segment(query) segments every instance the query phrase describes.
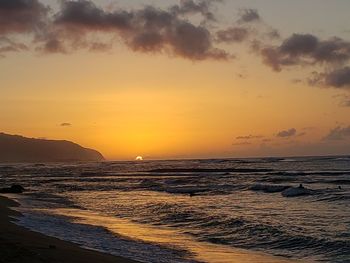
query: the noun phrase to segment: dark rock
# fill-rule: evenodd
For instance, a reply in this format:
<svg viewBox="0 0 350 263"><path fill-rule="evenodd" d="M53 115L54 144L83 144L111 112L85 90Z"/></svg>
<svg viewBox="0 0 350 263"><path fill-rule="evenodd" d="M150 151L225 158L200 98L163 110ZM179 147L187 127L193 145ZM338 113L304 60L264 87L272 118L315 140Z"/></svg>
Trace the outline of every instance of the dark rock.
<svg viewBox="0 0 350 263"><path fill-rule="evenodd" d="M2 188L0 189L0 193L22 193L26 190L20 185L13 185L10 187L6 188Z"/></svg>

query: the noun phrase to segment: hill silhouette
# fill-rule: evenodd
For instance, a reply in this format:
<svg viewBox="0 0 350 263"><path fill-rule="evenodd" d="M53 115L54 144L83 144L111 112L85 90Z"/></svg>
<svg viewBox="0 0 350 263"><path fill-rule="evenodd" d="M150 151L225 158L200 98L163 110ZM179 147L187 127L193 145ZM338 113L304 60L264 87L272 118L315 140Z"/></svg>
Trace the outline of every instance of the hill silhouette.
<svg viewBox="0 0 350 263"><path fill-rule="evenodd" d="M52 140L29 138L17 135L11 135L3 133L0 133L0 162L55 162L78 161L99 161L104 160L103 155L96 150L85 148L73 142L62 140Z"/></svg>

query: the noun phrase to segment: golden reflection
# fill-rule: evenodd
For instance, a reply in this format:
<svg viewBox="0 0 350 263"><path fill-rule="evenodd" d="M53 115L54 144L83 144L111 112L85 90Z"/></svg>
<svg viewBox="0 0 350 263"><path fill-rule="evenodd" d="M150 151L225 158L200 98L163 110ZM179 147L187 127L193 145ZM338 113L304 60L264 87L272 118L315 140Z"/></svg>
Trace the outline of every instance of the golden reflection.
<svg viewBox="0 0 350 263"><path fill-rule="evenodd" d="M45 210L45 213L49 213L57 215L72 217L77 224L85 224L103 227L114 233L118 236L123 236L128 238L145 242L160 244L166 247L168 247L170 243L172 248L184 249L188 251L193 255L193 259L203 262L220 263L240 263L244 262L257 263L286 263L301 262L296 260L285 259L280 257L273 256L258 252L253 252L241 249L221 246L205 242L199 242L187 235L179 232L173 229L168 229L160 226L155 227L143 225L128 221L130 220L113 217L107 217L93 212L74 209L67 209L63 209ZM44 209L40 209L42 212Z"/></svg>

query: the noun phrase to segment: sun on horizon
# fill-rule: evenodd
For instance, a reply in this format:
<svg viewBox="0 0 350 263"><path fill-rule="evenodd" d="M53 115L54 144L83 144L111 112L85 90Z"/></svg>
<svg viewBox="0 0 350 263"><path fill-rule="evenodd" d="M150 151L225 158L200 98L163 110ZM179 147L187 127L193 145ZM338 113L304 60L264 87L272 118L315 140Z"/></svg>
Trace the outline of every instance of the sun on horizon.
<svg viewBox="0 0 350 263"><path fill-rule="evenodd" d="M142 156L138 156L134 159L137 161L143 161L143 157Z"/></svg>

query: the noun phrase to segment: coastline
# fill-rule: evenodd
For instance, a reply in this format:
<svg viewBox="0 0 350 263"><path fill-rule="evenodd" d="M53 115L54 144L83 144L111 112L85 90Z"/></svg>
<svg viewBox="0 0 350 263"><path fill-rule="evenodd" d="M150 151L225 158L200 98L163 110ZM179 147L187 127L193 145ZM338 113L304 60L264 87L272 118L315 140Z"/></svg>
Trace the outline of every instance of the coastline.
<svg viewBox="0 0 350 263"><path fill-rule="evenodd" d="M23 263L21 262L32 263L42 262L49 263L83 263L88 262L111 263L137 263L137 261L97 251L84 248L74 243L29 230L12 222L17 219L10 218L14 216L21 216L20 212L11 209L11 207L17 207L21 204L5 196L0 195L0 263L10 262L17 263ZM196 258L200 262L222 262L239 263L243 262L262 263L284 263L301 262L301 261L270 255L263 253L250 251L239 249L220 249L216 244L208 244L201 246L193 246L196 248L194 252L198 255ZM153 232L151 228L146 231ZM88 223L94 224L94 221ZM131 225L137 228L137 225Z"/></svg>
<svg viewBox="0 0 350 263"><path fill-rule="evenodd" d="M0 196L0 263L11 262L15 263L24 262L31 263L44 262L49 263L53 262L76 263L94 262L105 263L136 263L138 262L120 257L110 255L95 251L82 248L75 244L55 238L46 236L42 234L28 230L11 222L11 216L19 216L20 213L9 209L12 207L18 206L18 203L3 196Z"/></svg>

